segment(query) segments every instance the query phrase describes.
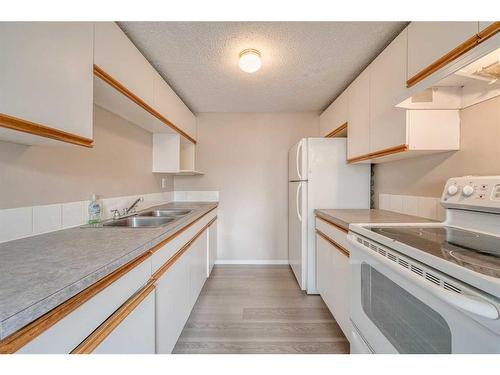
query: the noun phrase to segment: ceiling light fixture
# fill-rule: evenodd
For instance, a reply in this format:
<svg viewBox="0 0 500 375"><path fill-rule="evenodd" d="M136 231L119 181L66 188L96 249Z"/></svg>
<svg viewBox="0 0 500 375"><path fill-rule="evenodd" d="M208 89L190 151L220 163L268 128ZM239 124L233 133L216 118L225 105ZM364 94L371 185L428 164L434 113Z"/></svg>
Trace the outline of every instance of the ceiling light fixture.
<svg viewBox="0 0 500 375"><path fill-rule="evenodd" d="M259 70L262 66L261 55L259 51L254 49L246 49L241 51L239 57L239 66L242 71L249 73L253 73Z"/></svg>

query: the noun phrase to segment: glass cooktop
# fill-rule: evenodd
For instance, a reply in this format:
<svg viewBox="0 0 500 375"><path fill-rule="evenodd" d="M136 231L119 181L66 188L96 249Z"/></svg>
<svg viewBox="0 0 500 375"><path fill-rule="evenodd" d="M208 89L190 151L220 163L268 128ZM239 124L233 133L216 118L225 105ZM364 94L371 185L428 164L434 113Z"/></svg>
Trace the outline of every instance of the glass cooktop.
<svg viewBox="0 0 500 375"><path fill-rule="evenodd" d="M483 274L498 278L500 278L500 238L492 236L445 226L441 227L422 227L414 226L404 227L400 226L386 227L378 227L367 227L366 229L438 257Z"/></svg>

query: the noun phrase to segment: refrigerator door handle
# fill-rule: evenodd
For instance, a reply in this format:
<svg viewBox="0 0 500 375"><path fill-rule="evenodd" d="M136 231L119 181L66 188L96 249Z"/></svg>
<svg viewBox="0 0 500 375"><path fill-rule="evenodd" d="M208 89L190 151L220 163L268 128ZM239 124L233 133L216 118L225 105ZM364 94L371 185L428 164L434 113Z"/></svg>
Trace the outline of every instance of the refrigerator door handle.
<svg viewBox="0 0 500 375"><path fill-rule="evenodd" d="M297 188L296 197L296 213L298 218L301 223L302 221L302 216L300 212L299 205L299 197L302 190L302 183L299 183Z"/></svg>
<svg viewBox="0 0 500 375"><path fill-rule="evenodd" d="M301 158L302 147L302 143L301 141L298 145L296 153L296 163L297 175L299 180L302 180L302 176L300 172L299 163L299 162Z"/></svg>

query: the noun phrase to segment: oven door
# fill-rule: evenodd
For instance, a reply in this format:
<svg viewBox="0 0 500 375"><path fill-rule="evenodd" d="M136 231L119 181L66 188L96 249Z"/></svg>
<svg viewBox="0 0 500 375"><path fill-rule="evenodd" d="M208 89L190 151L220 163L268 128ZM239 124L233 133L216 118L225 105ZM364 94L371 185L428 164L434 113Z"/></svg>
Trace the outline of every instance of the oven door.
<svg viewBox="0 0 500 375"><path fill-rule="evenodd" d="M498 317L498 305L480 295L461 294L440 287L427 279L425 269L432 270L421 265L424 277L415 273L412 269L410 259L396 252L364 240L359 244L357 235L350 233L348 238L351 257L352 294L351 319L360 334L374 353L500 353L500 329ZM433 275L445 276L435 271ZM453 279L455 284L465 286Z"/></svg>

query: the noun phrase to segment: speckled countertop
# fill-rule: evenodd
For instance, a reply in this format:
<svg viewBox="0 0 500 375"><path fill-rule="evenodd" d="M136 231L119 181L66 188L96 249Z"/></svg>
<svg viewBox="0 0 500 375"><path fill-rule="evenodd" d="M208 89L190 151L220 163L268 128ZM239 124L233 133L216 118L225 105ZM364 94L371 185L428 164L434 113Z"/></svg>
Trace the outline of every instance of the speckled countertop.
<svg viewBox="0 0 500 375"><path fill-rule="evenodd" d="M154 208L193 208L191 213L165 226L153 228L123 228L117 227L95 228L73 228L3 243L0 244L0 339L3 339L109 274L133 259L139 256L172 234L217 206L217 203L185 202L181 203L168 203Z"/></svg>
<svg viewBox="0 0 500 375"><path fill-rule="evenodd" d="M328 220L348 230L349 224L358 223L412 223L435 222L432 220L416 216L406 215L391 211L375 209L316 209L315 214Z"/></svg>

